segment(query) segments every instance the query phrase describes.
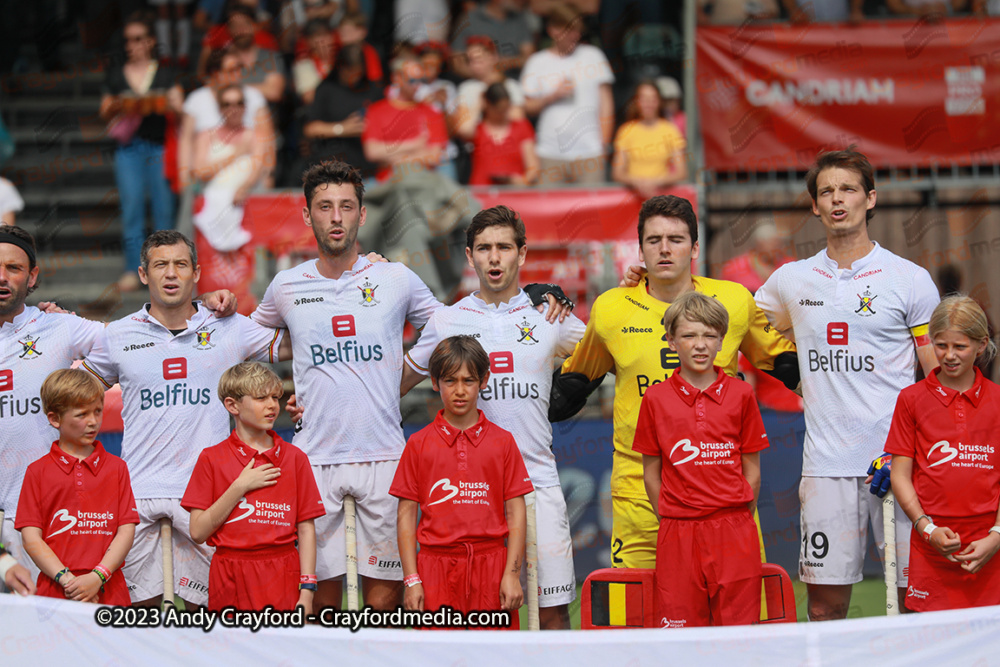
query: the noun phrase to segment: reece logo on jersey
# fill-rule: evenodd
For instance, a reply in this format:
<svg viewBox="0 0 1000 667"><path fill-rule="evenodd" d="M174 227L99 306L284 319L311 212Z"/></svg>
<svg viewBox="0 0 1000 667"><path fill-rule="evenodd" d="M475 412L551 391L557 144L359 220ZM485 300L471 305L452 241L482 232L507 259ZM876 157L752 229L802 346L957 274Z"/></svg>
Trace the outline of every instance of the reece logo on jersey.
<svg viewBox="0 0 1000 667"><path fill-rule="evenodd" d="M459 481L457 486L453 485L449 478L442 478L433 484L428 494L428 498L432 500L425 505L428 507L449 501L453 504L476 504L489 505L488 497L490 486L488 482L473 482Z"/></svg>
<svg viewBox="0 0 1000 667"><path fill-rule="evenodd" d="M162 408L181 405L210 405L212 401L212 391L208 388L190 388L186 382L166 384L161 391L143 387L140 391L140 410L144 411L153 408ZM182 380L187 378L187 359L183 357L165 359L162 363L162 375L164 380Z"/></svg>
<svg viewBox="0 0 1000 667"><path fill-rule="evenodd" d="M849 324L845 322L829 322L827 326L827 344L838 348L834 350L819 351L814 349L808 349L808 368L810 372L838 373L861 372L871 372L875 371L874 357L870 355L851 355L847 348L849 341Z"/></svg>
<svg viewBox="0 0 1000 667"><path fill-rule="evenodd" d="M233 518L229 519L226 524L246 520L251 524L290 526L291 522L285 515L292 510L288 503L274 503L258 500L249 502L244 495L237 506L233 511Z"/></svg>
<svg viewBox="0 0 1000 667"><path fill-rule="evenodd" d="M514 360L513 353L509 351L501 351L489 353L490 369L490 378L486 387L480 391L480 397L484 400L527 399L539 399L539 387L537 383L518 382L513 378L514 368Z"/></svg>
<svg viewBox="0 0 1000 667"><path fill-rule="evenodd" d="M331 321L333 337L338 338L347 338L348 340L335 342L335 347L329 347L318 344L310 344L313 366L320 366L324 364L344 363L349 364L363 362L378 362L383 360L383 349L380 344L370 345L363 345L353 338L357 337L356 322L354 316L350 314L333 316Z"/></svg>
<svg viewBox="0 0 1000 667"><path fill-rule="evenodd" d="M66 509L59 509L54 513L49 525L49 532L45 539L49 539L55 536L68 531L70 535L87 535L94 534L111 535L112 531L109 524L114 521L115 517L114 513L109 511L101 512L88 512L80 511L74 516Z"/></svg>
<svg viewBox="0 0 1000 667"><path fill-rule="evenodd" d="M685 438L677 441L670 451L669 458L673 466L677 467L693 461L695 465L734 465L735 461L731 456L736 450L736 444L731 442L719 443L700 443L700 446L693 444L690 439ZM675 459L675 452L678 458Z"/></svg>
<svg viewBox="0 0 1000 667"><path fill-rule="evenodd" d="M927 454L928 468L933 468L951 462L951 468L977 468L990 470L994 467L990 460L996 449L991 445L970 445L959 442L957 448L952 446L948 440L941 440L932 445Z"/></svg>
<svg viewBox="0 0 1000 667"><path fill-rule="evenodd" d="M36 395L19 399L11 393L14 389L14 374L11 369L0 370L0 419L9 417L24 416L30 414L39 414L42 408L40 396Z"/></svg>

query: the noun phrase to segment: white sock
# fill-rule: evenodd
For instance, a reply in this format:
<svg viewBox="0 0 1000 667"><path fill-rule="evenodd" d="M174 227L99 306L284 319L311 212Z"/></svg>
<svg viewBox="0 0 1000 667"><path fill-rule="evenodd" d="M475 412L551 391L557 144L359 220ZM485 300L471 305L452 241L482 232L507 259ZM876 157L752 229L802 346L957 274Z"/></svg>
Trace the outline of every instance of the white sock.
<svg viewBox="0 0 1000 667"><path fill-rule="evenodd" d="M171 52L171 44L170 23L169 19L157 18L155 26L159 48L160 56L168 58L172 57Z"/></svg>
<svg viewBox="0 0 1000 667"><path fill-rule="evenodd" d="M177 48L178 57L189 57L191 32L191 24L190 19L186 18L177 19L177 24L178 50Z"/></svg>

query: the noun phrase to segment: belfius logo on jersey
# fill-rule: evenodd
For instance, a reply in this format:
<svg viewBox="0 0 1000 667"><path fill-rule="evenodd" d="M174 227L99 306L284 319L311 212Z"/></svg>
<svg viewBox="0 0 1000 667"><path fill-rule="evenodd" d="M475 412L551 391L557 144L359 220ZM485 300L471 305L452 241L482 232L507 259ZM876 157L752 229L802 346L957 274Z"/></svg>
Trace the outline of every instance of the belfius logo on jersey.
<svg viewBox="0 0 1000 667"><path fill-rule="evenodd" d="M251 502L244 495L231 515L235 515L225 523L229 524L245 520L252 524L260 524L290 526L292 522L285 515L292 511L289 503L275 503L258 500Z"/></svg>
<svg viewBox="0 0 1000 667"><path fill-rule="evenodd" d="M0 370L0 419L8 417L21 416L40 413L42 408L40 396L36 395L20 399L5 392L14 392L14 372L9 369Z"/></svg>
<svg viewBox="0 0 1000 667"><path fill-rule="evenodd" d="M212 391L208 388L190 388L186 382L165 384L161 391L148 388L140 389L140 410L145 410L183 405L209 405L212 401ZM181 357L165 359L162 363L162 376L164 380L171 381L187 379L188 359Z"/></svg>
<svg viewBox="0 0 1000 667"><path fill-rule="evenodd" d="M995 466L990 462L995 450L994 446L988 444L984 445L972 445L959 442L956 448L948 440L941 440L932 445L927 454L928 468L933 468L952 461L951 467L977 468L991 470Z"/></svg>
<svg viewBox="0 0 1000 667"><path fill-rule="evenodd" d="M828 345L838 347L837 351L831 350L821 351L813 349L808 349L809 372L819 372L845 373L852 372L871 372L875 371L874 357L870 355L853 355L846 349L850 341L849 324L845 322L829 322L827 326L827 332L826 341Z"/></svg>
<svg viewBox="0 0 1000 667"><path fill-rule="evenodd" d="M473 482L459 481L457 486L452 484L450 478L442 478L433 484L428 494L429 502L425 505L429 507L450 501L454 504L476 504L489 505L488 497L490 486L488 482Z"/></svg>
<svg viewBox="0 0 1000 667"><path fill-rule="evenodd" d="M693 444L690 439L685 438L677 441L671 450L668 458L675 467L691 462L695 465L734 465L735 461L732 456L736 449L735 443L729 442L703 442L698 445Z"/></svg>
<svg viewBox="0 0 1000 667"><path fill-rule="evenodd" d="M490 368L490 378L488 384L480 391L480 395L483 400L526 399L538 399L540 395L538 383L517 382L514 378L514 354L509 351L497 351L489 354Z"/></svg>
<svg viewBox="0 0 1000 667"><path fill-rule="evenodd" d="M325 364L345 363L349 364L361 362L379 361L383 360L383 349L380 344L370 345L364 345L355 340L357 333L357 324L353 314L334 316L331 321L332 331L334 338L345 338L349 340L336 341L335 346L329 346L317 344L310 344L313 366L319 366Z"/></svg>
<svg viewBox="0 0 1000 667"><path fill-rule="evenodd" d="M110 525L114 520L115 516L113 512L108 511L102 512L92 512L78 511L75 516L66 509L59 509L54 514L48 526L49 531L45 540L68 531L70 535L104 534L108 535L113 534Z"/></svg>

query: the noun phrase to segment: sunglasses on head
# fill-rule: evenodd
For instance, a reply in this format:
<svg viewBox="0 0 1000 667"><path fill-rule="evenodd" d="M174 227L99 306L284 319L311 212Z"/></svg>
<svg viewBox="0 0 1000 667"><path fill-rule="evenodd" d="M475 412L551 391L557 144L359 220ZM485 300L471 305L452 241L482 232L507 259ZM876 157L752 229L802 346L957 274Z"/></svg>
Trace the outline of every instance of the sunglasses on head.
<svg viewBox="0 0 1000 667"><path fill-rule="evenodd" d="M425 78L410 78L406 81L411 85L416 85L425 84L429 81Z"/></svg>

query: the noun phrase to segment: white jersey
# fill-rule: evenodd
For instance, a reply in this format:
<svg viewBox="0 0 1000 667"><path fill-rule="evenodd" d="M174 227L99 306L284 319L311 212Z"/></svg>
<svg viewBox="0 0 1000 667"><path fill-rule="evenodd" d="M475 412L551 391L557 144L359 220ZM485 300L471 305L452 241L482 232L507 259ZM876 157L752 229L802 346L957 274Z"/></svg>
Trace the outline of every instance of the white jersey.
<svg viewBox="0 0 1000 667"><path fill-rule="evenodd" d="M119 381L122 388L124 432L121 457L128 463L135 499L182 498L201 450L227 439L230 433L230 417L217 394L219 380L226 369L247 359L275 362L282 332L258 325L242 314L219 319L199 302L186 330L175 335L148 312L148 305L134 314L110 323L98 339L83 365L108 387Z"/></svg>
<svg viewBox="0 0 1000 667"><path fill-rule="evenodd" d="M418 329L424 326L432 313L442 306L415 273L400 263L373 263L360 255L352 268L337 279L322 278L315 259L276 274L252 318L265 326L288 328L292 340L294 376L297 402L305 409L292 442L307 454L313 465L368 462L400 459L404 443L399 405L403 355L403 330L407 320Z"/></svg>
<svg viewBox="0 0 1000 667"><path fill-rule="evenodd" d="M937 289L927 271L877 245L848 269L840 269L824 250L811 258L784 265L776 270L756 294L756 302L779 332L791 328L797 347L804 402L806 429L802 476L843 477L864 476L872 459L883 450L899 391L915 381L914 339L925 343L930 317L939 300Z"/></svg>
<svg viewBox="0 0 1000 667"><path fill-rule="evenodd" d="M28 465L47 453L53 441L59 439L58 431L51 427L42 408L40 389L47 376L56 370L70 368L73 362L90 352L95 339L104 328L104 323L89 321L71 314L47 314L34 307L25 307L22 313L0 327L2 346L0 350L0 506L8 519L14 519L23 479Z"/></svg>
<svg viewBox="0 0 1000 667"><path fill-rule="evenodd" d="M418 342L406 356L406 363L420 374L429 375L429 359L439 342L447 337L464 334L477 338L490 357L490 377L487 387L481 391L479 405L487 418L513 434L524 459L532 484L537 488L559 486L559 479L552 447L552 429L547 415L555 359L569 357L587 327L577 318L571 315L562 323L551 324L531 304L527 295L520 291L511 301L497 306L488 305L474 294L436 312L425 327Z"/></svg>

